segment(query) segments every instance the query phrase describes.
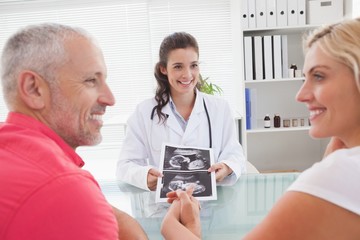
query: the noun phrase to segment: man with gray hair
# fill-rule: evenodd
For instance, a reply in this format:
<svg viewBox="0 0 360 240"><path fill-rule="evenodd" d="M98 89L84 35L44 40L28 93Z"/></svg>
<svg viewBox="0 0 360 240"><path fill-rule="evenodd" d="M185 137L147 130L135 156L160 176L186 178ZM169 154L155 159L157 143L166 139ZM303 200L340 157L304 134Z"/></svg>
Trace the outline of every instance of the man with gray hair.
<svg viewBox="0 0 360 240"><path fill-rule="evenodd" d="M98 144L101 140L100 130L103 124L102 118L107 106L115 105L115 99L106 82L107 71L102 52L93 38L83 30L58 24L41 24L27 27L14 34L7 42L3 50L1 61L3 95L9 111L6 121L0 124L0 239L77 239L116 239L120 238L131 239L147 239L146 235L138 223L128 215L110 206L104 197L97 182L89 172L81 169L84 163L75 150L79 146Z"/></svg>

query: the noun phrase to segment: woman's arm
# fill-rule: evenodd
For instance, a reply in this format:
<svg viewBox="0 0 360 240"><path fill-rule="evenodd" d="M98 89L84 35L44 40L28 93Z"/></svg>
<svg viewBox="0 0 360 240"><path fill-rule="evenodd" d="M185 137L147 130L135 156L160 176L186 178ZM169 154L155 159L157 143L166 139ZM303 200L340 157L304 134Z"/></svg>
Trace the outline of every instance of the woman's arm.
<svg viewBox="0 0 360 240"><path fill-rule="evenodd" d="M293 191L289 191L280 199L263 221L252 230L244 239L290 239L294 240L299 239L360 239L360 216L345 209L320 198L307 194Z"/></svg>
<svg viewBox="0 0 360 240"><path fill-rule="evenodd" d="M201 238L201 227L199 211L200 211L200 207L199 203L192 195L193 189L189 189L185 192L180 190L166 194L169 198L168 202L172 203L162 223L161 232L165 239L188 239L192 239L196 240Z"/></svg>

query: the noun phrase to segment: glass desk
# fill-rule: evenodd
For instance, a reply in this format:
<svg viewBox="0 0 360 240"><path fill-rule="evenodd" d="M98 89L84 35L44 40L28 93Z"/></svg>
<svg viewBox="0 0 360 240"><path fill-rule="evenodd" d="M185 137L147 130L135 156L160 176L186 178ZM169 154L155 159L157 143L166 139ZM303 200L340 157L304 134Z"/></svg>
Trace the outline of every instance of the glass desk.
<svg viewBox="0 0 360 240"><path fill-rule="evenodd" d="M237 183L232 186L217 186L217 200L201 202L202 239L239 239L252 229L256 224L260 222L291 183L298 177L299 173L269 173L265 174L249 174L241 176ZM126 212L137 220L148 234L149 239L162 239L160 232L160 225L169 205L166 203L155 203L155 192L148 192L132 186L114 181L99 181L100 186L107 200L114 206Z"/></svg>

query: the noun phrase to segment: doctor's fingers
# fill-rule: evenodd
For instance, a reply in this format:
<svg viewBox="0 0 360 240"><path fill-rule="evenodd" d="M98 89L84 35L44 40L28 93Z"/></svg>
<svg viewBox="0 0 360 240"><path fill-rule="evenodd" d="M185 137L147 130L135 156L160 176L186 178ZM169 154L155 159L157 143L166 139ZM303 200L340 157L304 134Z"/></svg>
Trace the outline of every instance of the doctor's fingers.
<svg viewBox="0 0 360 240"><path fill-rule="evenodd" d="M221 182L227 175L226 171L224 169L220 169L222 170L218 170L215 174L217 183L218 182Z"/></svg>
<svg viewBox="0 0 360 240"><path fill-rule="evenodd" d="M152 169L149 169L148 174L152 175L156 177L162 177L163 175L161 172L154 168L150 168Z"/></svg>
<svg viewBox="0 0 360 240"><path fill-rule="evenodd" d="M215 172L219 170L220 169L224 168L224 164L222 163L216 163L212 165L208 170L208 172L212 172L216 171Z"/></svg>

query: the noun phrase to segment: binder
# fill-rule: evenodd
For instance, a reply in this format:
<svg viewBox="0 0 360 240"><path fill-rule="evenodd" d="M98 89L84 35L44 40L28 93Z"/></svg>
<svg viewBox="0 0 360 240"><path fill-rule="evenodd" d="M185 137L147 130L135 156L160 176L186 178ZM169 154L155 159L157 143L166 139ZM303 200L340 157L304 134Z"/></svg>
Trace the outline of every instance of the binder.
<svg viewBox="0 0 360 240"><path fill-rule="evenodd" d="M266 1L268 0L255 0L256 12L256 27L259 28L265 28L267 26L266 19Z"/></svg>
<svg viewBox="0 0 360 240"><path fill-rule="evenodd" d="M283 78L287 78L289 77L288 72L289 67L288 60L288 42L287 35L281 35L281 42L282 60L282 64Z"/></svg>
<svg viewBox="0 0 360 240"><path fill-rule="evenodd" d="M245 95L246 111L246 129L251 129L251 103L250 88L245 88Z"/></svg>
<svg viewBox="0 0 360 240"><path fill-rule="evenodd" d="M248 0L247 5L248 9L248 13L249 19L248 17L249 28L251 29L256 28L256 8L255 1L253 0Z"/></svg>
<svg viewBox="0 0 360 240"><path fill-rule="evenodd" d="M307 16L306 7L306 1L304 0L297 0L298 19L298 25L304 26L305 24L306 26L306 14Z"/></svg>
<svg viewBox="0 0 360 240"><path fill-rule="evenodd" d="M277 26L277 22L276 20L277 16L276 11L276 0L267 0L266 3L266 11L267 23L267 27L275 27Z"/></svg>
<svg viewBox="0 0 360 240"><path fill-rule="evenodd" d="M287 15L287 0L276 0L277 12L277 26L287 26L287 20L288 16ZM289 1L293 1L295 0L291 0Z"/></svg>
<svg viewBox="0 0 360 240"><path fill-rule="evenodd" d="M298 25L298 11L297 7L298 3L297 0L287 0L287 4L288 26L294 26Z"/></svg>
<svg viewBox="0 0 360 240"><path fill-rule="evenodd" d="M251 128L253 129L257 128L257 89L255 88L250 88L250 95L251 113Z"/></svg>
<svg viewBox="0 0 360 240"><path fill-rule="evenodd" d="M261 36L254 36L254 59L255 63L254 67L255 73L255 80L263 80L264 78L263 73L263 37Z"/></svg>
<svg viewBox="0 0 360 240"><path fill-rule="evenodd" d="M253 67L253 50L252 37L250 36L245 36L244 39L244 66L245 72L244 70L245 76L245 81L250 81L254 80Z"/></svg>
<svg viewBox="0 0 360 240"><path fill-rule="evenodd" d="M274 63L273 61L274 69L274 79L280 79L283 77L282 66L282 52L281 47L282 49L281 39L281 35L274 35L273 38L273 47Z"/></svg>
<svg viewBox="0 0 360 240"><path fill-rule="evenodd" d="M248 0L241 0L240 4L241 12L241 25L243 30L248 29L249 27L249 23L248 6Z"/></svg>
<svg viewBox="0 0 360 240"><path fill-rule="evenodd" d="M273 73L273 51L272 36L268 35L263 37L264 49L264 65L265 75L265 79L272 79L274 78Z"/></svg>

